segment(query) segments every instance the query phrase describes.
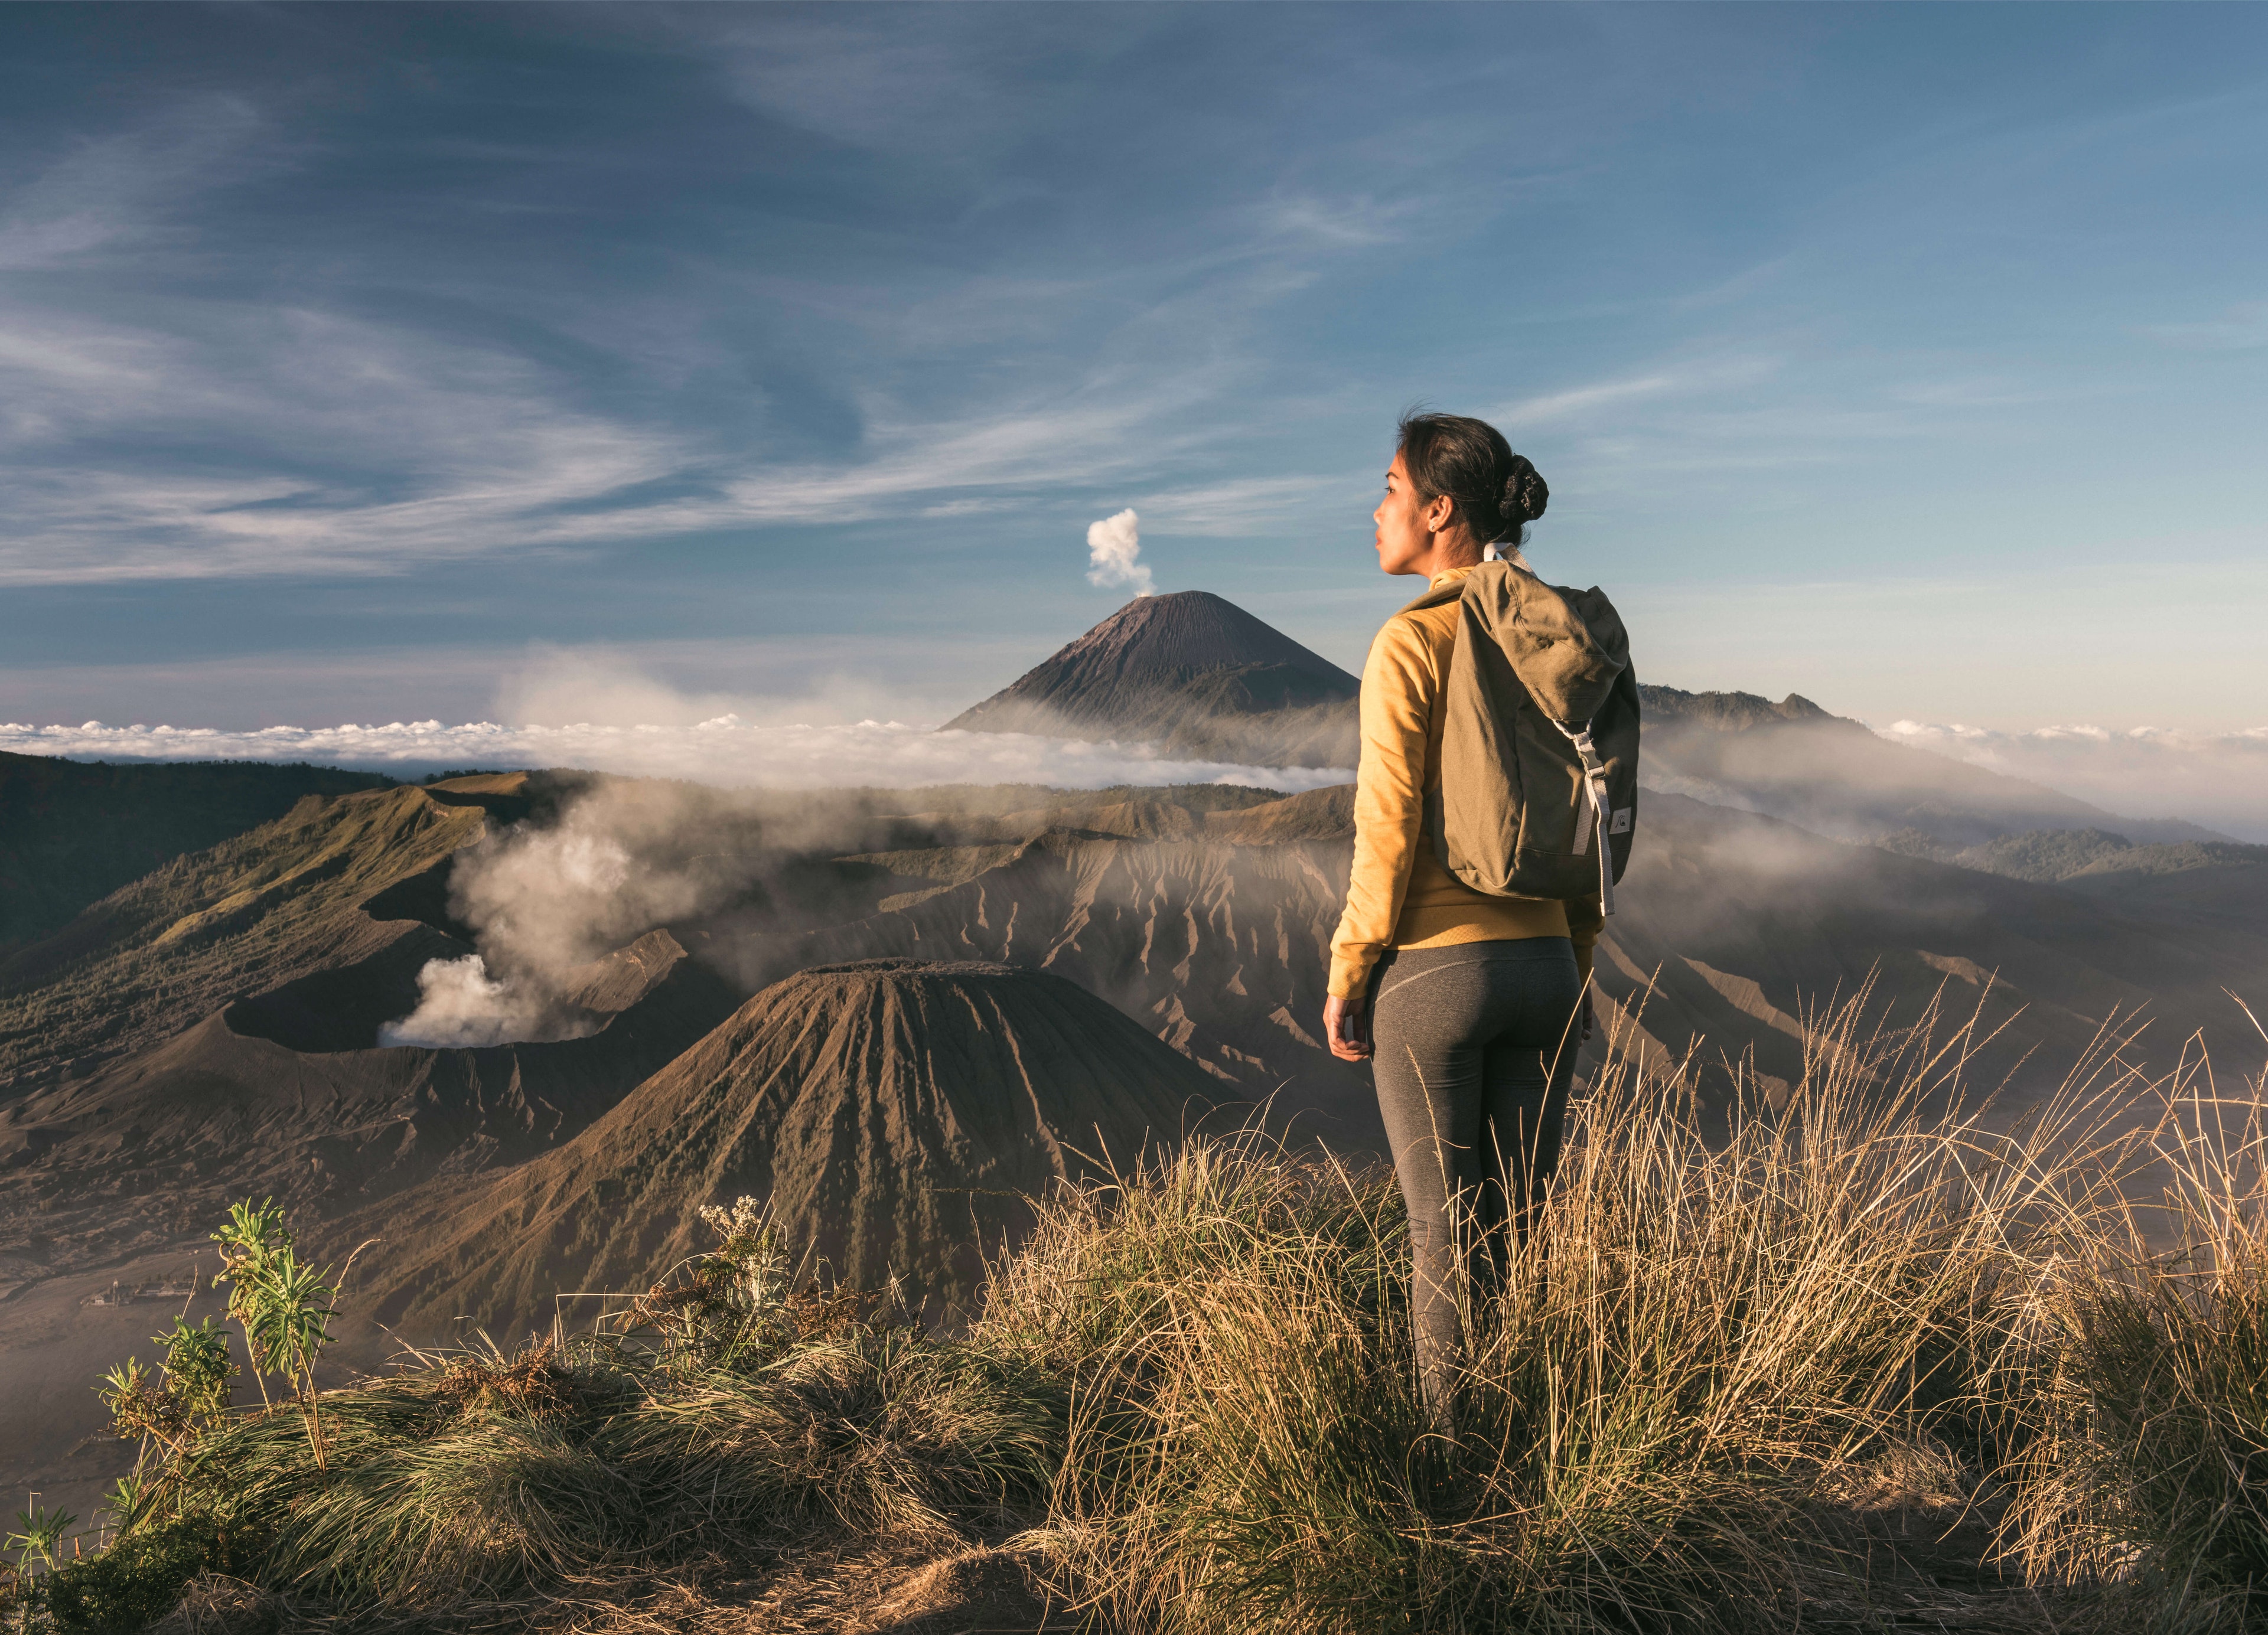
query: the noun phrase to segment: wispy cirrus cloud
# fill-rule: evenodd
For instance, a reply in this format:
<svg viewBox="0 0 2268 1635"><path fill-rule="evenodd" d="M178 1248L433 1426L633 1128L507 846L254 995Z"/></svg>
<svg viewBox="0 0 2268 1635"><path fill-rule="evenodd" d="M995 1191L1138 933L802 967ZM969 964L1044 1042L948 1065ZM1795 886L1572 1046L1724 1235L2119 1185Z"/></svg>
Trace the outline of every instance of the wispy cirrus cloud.
<svg viewBox="0 0 2268 1635"><path fill-rule="evenodd" d="M2250 302L2234 304L2217 318L2202 321L2146 326L2142 333L2168 345L2185 350L2216 351L2250 350L2268 345L2268 302Z"/></svg>
<svg viewBox="0 0 2268 1635"><path fill-rule="evenodd" d="M1167 490L1143 498L1139 508L1155 532L1204 536L1226 537L1281 530L1287 524L1307 521L1329 507L1344 510L1350 501L1363 493L1359 480L1341 473L1248 478Z"/></svg>
<svg viewBox="0 0 2268 1635"><path fill-rule="evenodd" d="M585 354L571 367L526 321L463 323L467 294L445 289L446 322L335 286L246 294L222 280L112 300L55 282L0 294L0 583L28 586L267 576L328 577L401 574L430 562L583 555L670 536L783 524L973 516L1102 487L1147 485L1228 428L1234 389L1254 372L1244 334L1256 314L1299 284L1285 257L1356 251L1379 241L1384 213L1358 195L1329 207L1305 196L1245 212L1244 240L1101 267L1084 277L989 275L944 281L909 306L905 287L761 278L768 300L865 334L865 362L831 388L846 425L824 447L804 447L691 413L656 413L654 390L593 391L592 375L682 378L713 363L714 347L669 320L609 328L566 309L549 314ZM171 142L209 188L290 163L249 109L212 107L194 141L162 124L68 154L0 202L0 248L44 270L159 244L190 258L225 253L166 190L170 162L150 158ZM1211 502L1167 507L1199 531L1226 526L1226 489Z"/></svg>
<svg viewBox="0 0 2268 1635"><path fill-rule="evenodd" d="M263 124L255 111L239 98L222 95L188 98L140 126L93 139L77 139L7 195L0 209L0 271L30 273L83 270L159 250L176 255L194 236L182 219L197 195L233 182L256 162L254 142Z"/></svg>
<svg viewBox="0 0 2268 1635"><path fill-rule="evenodd" d="M1668 397L1691 389L1684 378L1676 374L1663 372L1575 387L1520 400L1496 411L1493 418L1503 428L1533 430L1586 416L1600 409L1634 401Z"/></svg>

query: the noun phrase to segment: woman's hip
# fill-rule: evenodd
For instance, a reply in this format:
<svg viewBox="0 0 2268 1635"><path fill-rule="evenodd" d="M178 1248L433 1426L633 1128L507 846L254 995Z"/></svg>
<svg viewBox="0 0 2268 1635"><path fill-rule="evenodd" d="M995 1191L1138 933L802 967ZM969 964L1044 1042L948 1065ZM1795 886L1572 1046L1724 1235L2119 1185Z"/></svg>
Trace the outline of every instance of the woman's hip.
<svg viewBox="0 0 2268 1635"><path fill-rule="evenodd" d="M1373 1034L1381 1044L1423 1045L1433 1050L1497 1044L1542 1049L1557 1044L1580 1001L1582 982L1570 938L1536 937L1388 951L1373 976Z"/></svg>

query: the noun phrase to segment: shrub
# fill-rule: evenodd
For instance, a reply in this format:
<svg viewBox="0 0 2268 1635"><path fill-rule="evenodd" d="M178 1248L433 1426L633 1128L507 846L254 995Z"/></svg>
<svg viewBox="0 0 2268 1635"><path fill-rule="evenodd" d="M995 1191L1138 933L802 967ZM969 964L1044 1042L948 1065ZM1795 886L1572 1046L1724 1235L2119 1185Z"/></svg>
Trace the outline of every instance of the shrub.
<svg viewBox="0 0 2268 1635"><path fill-rule="evenodd" d="M55 1629L64 1635L133 1635L171 1611L191 1580L204 1573L241 1571L244 1564L207 1515L186 1515L132 1529L108 1550L63 1564L42 1585L44 1601Z"/></svg>

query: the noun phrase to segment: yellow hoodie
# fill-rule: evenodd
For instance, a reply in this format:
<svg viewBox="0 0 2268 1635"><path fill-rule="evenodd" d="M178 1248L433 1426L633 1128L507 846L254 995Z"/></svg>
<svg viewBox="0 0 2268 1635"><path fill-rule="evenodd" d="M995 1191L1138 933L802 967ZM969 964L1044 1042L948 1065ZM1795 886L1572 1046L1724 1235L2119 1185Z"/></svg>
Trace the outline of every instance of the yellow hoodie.
<svg viewBox="0 0 2268 1635"><path fill-rule="evenodd" d="M1386 949L1440 947L1484 941L1568 936L1587 980L1594 942L1603 922L1596 895L1572 902L1493 897L1476 892L1443 869L1423 835L1424 796L1440 786L1444 688L1458 626L1459 605L1453 601L1440 606L1398 612L1386 622L1370 649L1360 686L1361 744L1355 805L1355 848L1344 911L1333 941L1329 992L1350 997L1365 993L1372 968ZM1460 581L1474 570L1462 567L1432 577L1432 588Z"/></svg>

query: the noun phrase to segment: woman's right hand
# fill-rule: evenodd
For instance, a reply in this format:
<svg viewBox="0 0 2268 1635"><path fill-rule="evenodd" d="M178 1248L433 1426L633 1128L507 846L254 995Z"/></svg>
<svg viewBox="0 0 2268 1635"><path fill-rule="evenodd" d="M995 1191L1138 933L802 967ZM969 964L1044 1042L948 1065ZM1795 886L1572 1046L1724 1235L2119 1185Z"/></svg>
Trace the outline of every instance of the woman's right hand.
<svg viewBox="0 0 2268 1635"><path fill-rule="evenodd" d="M1373 1053L1366 999L1360 996L1348 997L1331 995L1327 998L1323 1015L1326 1039L1334 1056L1349 1062L1367 1059Z"/></svg>

